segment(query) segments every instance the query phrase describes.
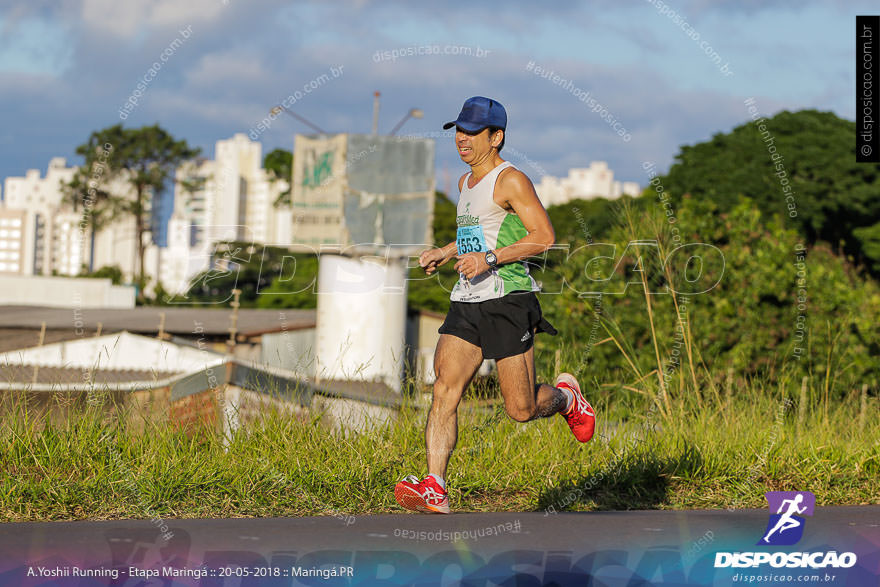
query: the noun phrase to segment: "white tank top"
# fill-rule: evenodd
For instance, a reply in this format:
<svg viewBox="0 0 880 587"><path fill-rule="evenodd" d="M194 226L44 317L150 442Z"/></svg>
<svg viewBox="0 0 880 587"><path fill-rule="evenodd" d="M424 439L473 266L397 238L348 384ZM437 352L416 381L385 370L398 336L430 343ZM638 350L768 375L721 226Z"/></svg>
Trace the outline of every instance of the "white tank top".
<svg viewBox="0 0 880 587"><path fill-rule="evenodd" d="M528 234L520 218L496 204L493 198L497 179L501 171L514 165L506 161L493 169L472 188L468 188L469 172L463 183L457 209L457 236L456 243L459 254L475 251L483 253L512 244ZM539 287L529 273L525 262L519 261L498 266L470 280L461 276L450 295L451 301L476 302L499 298L514 291L539 291Z"/></svg>

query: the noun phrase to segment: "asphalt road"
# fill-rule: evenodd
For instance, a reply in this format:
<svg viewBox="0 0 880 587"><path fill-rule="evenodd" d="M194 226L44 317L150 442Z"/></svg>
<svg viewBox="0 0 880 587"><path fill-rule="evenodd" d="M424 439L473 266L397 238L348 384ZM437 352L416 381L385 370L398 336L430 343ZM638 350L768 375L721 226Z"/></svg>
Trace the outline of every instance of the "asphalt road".
<svg viewBox="0 0 880 587"><path fill-rule="evenodd" d="M580 513L463 513L446 516L417 514L255 519L178 519L92 522L16 523L0 525L0 585L142 585L406 585L410 584L527 585L640 585L736 585L746 580L735 574L791 573L831 580L836 585L880 585L880 506L818 507L812 517L806 518L802 540L795 546L775 547L755 546L767 527L769 510L596 512ZM715 568L716 552L785 551L855 553L857 565L838 569Z"/></svg>

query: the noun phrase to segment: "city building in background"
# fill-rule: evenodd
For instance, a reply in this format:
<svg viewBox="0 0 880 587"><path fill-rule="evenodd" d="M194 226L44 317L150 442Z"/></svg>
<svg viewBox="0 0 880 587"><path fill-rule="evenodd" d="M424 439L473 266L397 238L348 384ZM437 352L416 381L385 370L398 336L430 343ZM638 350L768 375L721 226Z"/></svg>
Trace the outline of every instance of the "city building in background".
<svg viewBox="0 0 880 587"><path fill-rule="evenodd" d="M174 198L174 214L190 221L190 244L196 247L223 240L236 240L266 243L288 242L290 238L290 229L285 222L279 220L279 210L274 204L280 193L288 188L286 181L273 182L269 172L262 167L262 143L252 141L242 132L229 139L217 141L214 160L203 160L185 165L178 169ZM200 184L198 189L187 189L187 185Z"/></svg>
<svg viewBox="0 0 880 587"><path fill-rule="evenodd" d="M68 167L64 157L51 158L45 177L36 169L28 170L24 177L6 177L0 214L15 226L0 226L0 249L6 252L5 259L0 259L0 273L23 275L64 275L73 276L108 265L118 265L127 280L131 280L136 264L136 236L134 219L130 217L116 218L93 234L90 228L82 222L82 212L75 209L64 197L63 185L70 182L77 171L77 167ZM110 184L109 190L119 197L134 197L131 188L121 180ZM8 249L17 246L19 255Z"/></svg>
<svg viewBox="0 0 880 587"><path fill-rule="evenodd" d="M217 242L234 240L284 246L292 241L292 216L289 207L274 205L280 194L288 188L288 182L274 179L262 166L262 145L239 132L230 139L217 141L214 160L204 159L185 164L177 170L174 188L174 209L167 226L166 247L150 247L148 271L170 293L180 293L186 290L191 277L211 267L214 246Z"/></svg>
<svg viewBox="0 0 880 587"><path fill-rule="evenodd" d="M8 210L0 207L0 275L18 275L23 273L23 265L25 261L24 251L26 243L24 227L27 217L25 210Z"/></svg>
<svg viewBox="0 0 880 587"><path fill-rule="evenodd" d="M214 160L199 160L180 167L175 176L172 212L166 226L156 226L157 216L148 206L146 212L152 220L152 230L146 233L145 270L151 288L160 283L171 293L184 292L191 277L210 267L215 242L231 240L283 245L291 242L293 223L290 207L275 207L277 196L289 187L285 180L274 180L262 166L262 144L248 140L246 134L236 134L232 139L217 141ZM82 213L65 200L63 186L74 178L77 168L68 166L64 157L51 159L45 177L36 169L28 170L24 177L6 177L0 208L0 275L75 276L109 266L117 266L122 272L124 282L133 282L137 264L137 238L135 218L130 215L118 215L106 222L93 235L89 226L82 222ZM117 180L106 188L117 197L134 198L133 189L125 181ZM158 246L154 238L161 231L165 246Z"/></svg>
<svg viewBox="0 0 880 587"><path fill-rule="evenodd" d="M4 272L22 275L50 275L56 266L69 266L71 259L82 260L83 252L77 248L60 251L53 244L60 229L58 216L63 214L63 198L62 183L70 182L77 168L67 167L65 158L58 157L51 159L44 178L38 169L29 169L23 177L9 177L4 181L3 215L20 218L20 232L17 237L19 248L18 263L5 263Z"/></svg>
<svg viewBox="0 0 880 587"><path fill-rule="evenodd" d="M635 182L622 182L614 180L613 172L604 161L593 161L588 168L571 168L567 177L559 178L545 175L535 187L538 195L544 206L558 205L577 199L592 199L596 198L615 199L625 194L634 197L639 196L639 185Z"/></svg>

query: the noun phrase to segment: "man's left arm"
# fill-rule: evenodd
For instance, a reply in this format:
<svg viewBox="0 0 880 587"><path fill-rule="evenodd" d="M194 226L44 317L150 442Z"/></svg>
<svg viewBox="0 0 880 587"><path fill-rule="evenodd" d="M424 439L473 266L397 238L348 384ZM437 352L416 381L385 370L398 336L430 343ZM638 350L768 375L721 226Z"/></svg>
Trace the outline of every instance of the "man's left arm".
<svg viewBox="0 0 880 587"><path fill-rule="evenodd" d="M501 174L496 185L496 190L504 198L495 201L502 207L512 211L519 217L527 231L526 235L514 243L494 250L498 265L519 261L539 254L550 248L555 243L555 234L549 217L538 197L531 182L525 174L518 170L514 169ZM471 252L456 256L458 260L454 268L470 280L486 271L490 268L485 260L486 252Z"/></svg>
<svg viewBox="0 0 880 587"><path fill-rule="evenodd" d="M515 169L503 174L499 179L498 190L505 200L498 203L503 207L511 209L521 220L527 232L525 236L514 243L495 250L499 265L522 260L539 254L550 248L555 243L555 234L550 219L531 182L525 174Z"/></svg>

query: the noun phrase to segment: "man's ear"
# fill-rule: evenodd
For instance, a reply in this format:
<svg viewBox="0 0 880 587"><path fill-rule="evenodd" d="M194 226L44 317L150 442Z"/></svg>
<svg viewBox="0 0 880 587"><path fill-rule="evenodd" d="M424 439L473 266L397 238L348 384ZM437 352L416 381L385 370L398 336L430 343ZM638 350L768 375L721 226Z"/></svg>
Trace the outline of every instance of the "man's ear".
<svg viewBox="0 0 880 587"><path fill-rule="evenodd" d="M504 129L499 129L493 134L491 145L496 148L503 142L504 134Z"/></svg>

